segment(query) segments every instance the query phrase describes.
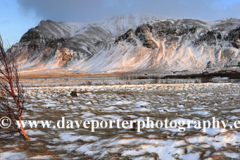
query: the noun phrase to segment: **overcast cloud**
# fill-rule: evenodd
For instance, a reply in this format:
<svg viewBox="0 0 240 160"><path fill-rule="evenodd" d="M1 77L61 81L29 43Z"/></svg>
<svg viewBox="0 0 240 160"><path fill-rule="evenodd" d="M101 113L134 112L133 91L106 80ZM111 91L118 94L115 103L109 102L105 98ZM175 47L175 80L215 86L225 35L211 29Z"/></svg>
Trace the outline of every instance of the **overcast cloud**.
<svg viewBox="0 0 240 160"><path fill-rule="evenodd" d="M217 19L234 17L235 18L240 18L240 0L1 0L0 19L0 33L3 37L3 39L9 41L10 45L19 41L21 37L27 30L36 26L40 21L49 19L55 21L89 22L98 21L118 14L131 13L151 13L160 15L163 17L176 19L185 18L190 18L199 19L207 21L217 20Z"/></svg>
<svg viewBox="0 0 240 160"><path fill-rule="evenodd" d="M22 9L26 11L30 10L34 10L37 16L42 19L50 19L56 21L97 21L102 19L108 17L119 14L126 13L152 13L157 14L171 18L194 18L206 20L214 20L222 18L231 17L235 17L240 18L240 1L234 0L168 0L36 0L17 0Z"/></svg>

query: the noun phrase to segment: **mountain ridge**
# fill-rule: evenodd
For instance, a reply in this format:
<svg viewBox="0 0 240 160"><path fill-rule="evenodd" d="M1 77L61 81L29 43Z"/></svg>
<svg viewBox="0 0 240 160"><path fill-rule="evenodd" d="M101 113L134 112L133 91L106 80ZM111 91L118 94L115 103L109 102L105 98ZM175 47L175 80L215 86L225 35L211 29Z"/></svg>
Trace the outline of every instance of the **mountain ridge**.
<svg viewBox="0 0 240 160"><path fill-rule="evenodd" d="M208 69L221 69L227 66L238 64L239 60L239 50L240 42L239 38L240 28L240 19L224 19L212 22L206 22L194 19L183 19L179 20L167 19L163 19L159 20L161 16L146 14L124 14L105 19L98 22L91 23L75 22L65 22L41 21L37 27L31 29L23 35L19 43L13 46L11 50L15 50L18 54L18 60L21 70L30 71L59 68L64 68L70 71L91 73L114 72L140 72L145 71L162 73L186 70L199 72Z"/></svg>

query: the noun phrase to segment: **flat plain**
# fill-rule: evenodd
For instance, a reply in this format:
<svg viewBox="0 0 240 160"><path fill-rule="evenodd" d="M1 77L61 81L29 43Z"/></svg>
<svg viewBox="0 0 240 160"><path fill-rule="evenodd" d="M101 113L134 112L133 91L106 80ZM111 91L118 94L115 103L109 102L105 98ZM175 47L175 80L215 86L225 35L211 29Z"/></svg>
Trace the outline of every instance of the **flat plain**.
<svg viewBox="0 0 240 160"><path fill-rule="evenodd" d="M228 120L231 125L235 120L240 120L240 85L236 83L187 83L185 84L168 84L96 85L46 86L47 87L34 85L26 87L26 99L25 110L22 116L22 120L51 120L56 122L64 117L67 120L115 120L119 119L124 120L146 120L146 116L153 120L160 120L164 121L166 118L177 121L198 120L211 120L213 116L220 120ZM119 129L115 127L112 128L98 129L94 132L81 126L73 129L49 128L25 128L30 140L26 141L16 136L4 138L6 130L1 129L1 140L0 159L98 159L194 159L239 159L240 143L240 129L235 127L231 128L224 128L220 124L220 128L207 128L205 132L201 129L197 129L193 127L187 128L185 132L180 131L176 128L145 128L138 132L136 128ZM72 97L71 92L76 92L78 96Z"/></svg>

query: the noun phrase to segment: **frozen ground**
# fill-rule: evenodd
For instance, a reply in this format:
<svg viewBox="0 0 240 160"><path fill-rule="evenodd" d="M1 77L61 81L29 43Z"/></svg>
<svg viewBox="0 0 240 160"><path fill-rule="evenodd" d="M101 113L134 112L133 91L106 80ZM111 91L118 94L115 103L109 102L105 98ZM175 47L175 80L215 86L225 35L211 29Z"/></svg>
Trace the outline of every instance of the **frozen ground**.
<svg viewBox="0 0 240 160"><path fill-rule="evenodd" d="M23 120L31 119L36 120L51 120L55 121L60 120L62 116L70 120L115 120L119 118L123 120L140 120L150 116L152 120L163 120L167 118L171 120L209 120L213 117L217 117L221 120L228 120L232 122L236 120L240 120L240 84L218 83L212 84L206 83L204 84L155 84L133 85L110 85L88 86L54 87L36 87L28 88L26 95L27 96L26 109L23 115ZM96 133L82 127L79 129L59 129L55 128L45 129L41 128L33 129L26 129L30 139L29 141L20 140L18 137L12 137L8 139L1 139L0 155L0 159L89 159L188 159L240 159L239 151L240 145L240 129L233 128L221 129L208 129L204 133L202 129L188 129L184 132L169 128L157 129L142 129L142 132L137 132L136 129L96 129ZM69 94L73 91L78 91L78 97L73 97ZM1 129L1 134L4 135L5 131Z"/></svg>

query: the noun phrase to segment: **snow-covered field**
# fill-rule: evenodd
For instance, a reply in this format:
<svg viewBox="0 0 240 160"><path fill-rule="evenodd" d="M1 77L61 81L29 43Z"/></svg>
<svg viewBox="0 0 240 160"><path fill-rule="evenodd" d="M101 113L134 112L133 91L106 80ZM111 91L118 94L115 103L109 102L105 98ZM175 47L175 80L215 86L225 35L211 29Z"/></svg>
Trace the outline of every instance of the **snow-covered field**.
<svg viewBox="0 0 240 160"><path fill-rule="evenodd" d="M167 118L171 120L209 120L213 117L223 120L229 120L229 123L240 119L240 85L236 83L209 83L199 84L154 84L132 85L111 85L56 87L36 87L28 88L26 95L26 109L22 117L23 120L51 120L55 121L60 120L62 116L70 120L114 120L118 119L127 120L143 120L147 117L151 117L152 120L163 120ZM108 159L187 159L191 160L198 159L240 159L240 129L232 128L208 128L204 133L202 129L189 128L184 133L172 128L152 129L142 129L140 133L133 129L120 129L116 128L108 129L97 129L94 133L89 129L81 128L76 129L43 128L31 129L25 129L30 138L29 142L22 140L17 137L1 138L0 159ZM72 91L78 92L78 97L73 97L70 95ZM1 134L4 135L5 130L1 129Z"/></svg>

